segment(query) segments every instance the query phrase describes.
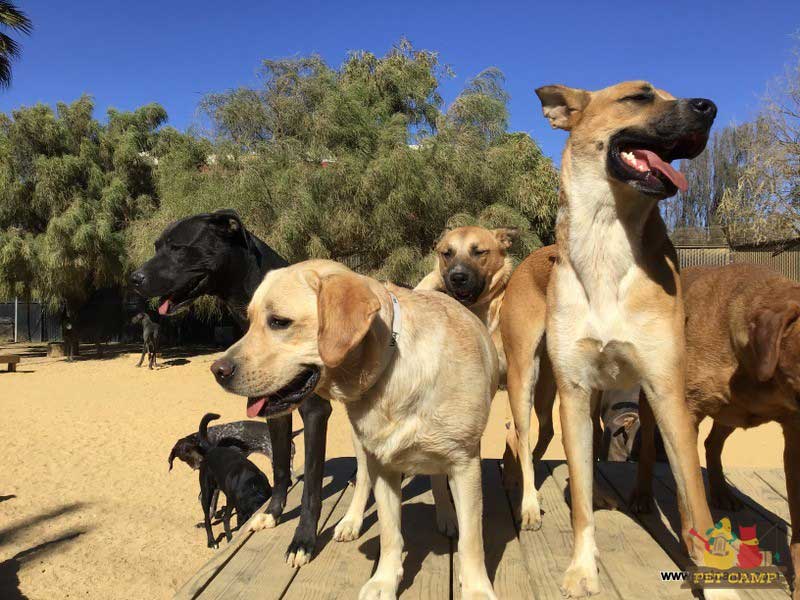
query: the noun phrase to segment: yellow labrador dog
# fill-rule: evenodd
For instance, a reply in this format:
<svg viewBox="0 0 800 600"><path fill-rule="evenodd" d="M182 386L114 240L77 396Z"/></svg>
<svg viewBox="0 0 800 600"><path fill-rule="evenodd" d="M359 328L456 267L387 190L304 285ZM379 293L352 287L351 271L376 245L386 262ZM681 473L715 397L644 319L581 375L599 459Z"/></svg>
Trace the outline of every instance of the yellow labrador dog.
<svg viewBox="0 0 800 600"><path fill-rule="evenodd" d="M475 314L484 324L492 337L499 359L499 385L505 385L505 359L499 327L499 316L506 285L514 268L508 252L518 234L517 228L500 228L492 230L476 226L466 226L444 231L435 248L437 259L436 268L419 282L415 290L435 290L450 295ZM337 525L334 532L334 539L341 542L356 540L360 534L363 518L371 487L366 466L366 456L355 436L353 442L358 465L353 498L347 512ZM437 527L440 532L449 537L457 536L457 516L447 491L446 476L432 476L431 481L435 500Z"/></svg>
<svg viewBox="0 0 800 600"><path fill-rule="evenodd" d="M697 564L703 564L703 546L689 534L691 528L703 532L713 525L704 492L694 436L684 398L685 363L684 314L677 258L658 210L658 201L686 188L686 179L669 164L672 160L695 157L704 149L717 109L712 101L700 98L678 99L644 81L633 81L592 92L558 85L542 87L536 91L550 125L570 132L562 158L557 234L558 255L548 282L545 328L517 327L509 335L536 337L544 334L560 400L560 415L570 478L574 546L572 560L563 579L562 590L567 597L584 597L600 591L592 505L593 469L593 441L592 404L602 390L626 389L640 383L648 396L664 441L683 508L682 536ZM533 284L516 285L514 279L530 277L520 266L508 286L505 304L538 296ZM509 362L534 358L512 356L513 348L536 347L534 343L505 344ZM705 590L706 598L734 598L737 594L727 590Z"/></svg>
<svg viewBox="0 0 800 600"><path fill-rule="evenodd" d="M401 497L401 474L442 474L450 477L460 533L459 552L463 567L462 590L464 598L495 598L484 562L480 462L480 441L498 381L497 355L489 335L482 322L447 295L434 292L405 290L356 274L340 264L316 259L269 272L255 293L248 309L250 329L211 369L224 389L286 411L294 410L313 392L324 398L343 402L359 445L364 449L368 473L374 487L380 525L381 550L377 570L359 593L362 600L394 598L402 576ZM289 556L290 564L304 564L305 557Z"/></svg>

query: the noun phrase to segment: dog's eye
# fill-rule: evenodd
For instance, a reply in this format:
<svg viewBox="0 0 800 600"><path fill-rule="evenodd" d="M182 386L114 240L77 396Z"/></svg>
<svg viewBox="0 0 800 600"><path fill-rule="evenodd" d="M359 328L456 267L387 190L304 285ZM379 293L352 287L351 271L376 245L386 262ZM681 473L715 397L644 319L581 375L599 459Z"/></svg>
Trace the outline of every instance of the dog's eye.
<svg viewBox="0 0 800 600"><path fill-rule="evenodd" d="M630 101L634 102L643 103L650 102L654 100L654 95L650 93L639 93L623 97L619 102L625 102Z"/></svg>
<svg viewBox="0 0 800 600"><path fill-rule="evenodd" d="M480 256L486 255L489 252L488 249L475 249L474 252L475 255Z"/></svg>
<svg viewBox="0 0 800 600"><path fill-rule="evenodd" d="M454 252L450 249L447 250L443 252L442 251L442 256L446 259L448 259L452 257L453 253Z"/></svg>
<svg viewBox="0 0 800 600"><path fill-rule="evenodd" d="M268 319L268 325L271 329L276 330L280 330L287 329L291 325L293 321L291 319L274 316L270 316Z"/></svg>

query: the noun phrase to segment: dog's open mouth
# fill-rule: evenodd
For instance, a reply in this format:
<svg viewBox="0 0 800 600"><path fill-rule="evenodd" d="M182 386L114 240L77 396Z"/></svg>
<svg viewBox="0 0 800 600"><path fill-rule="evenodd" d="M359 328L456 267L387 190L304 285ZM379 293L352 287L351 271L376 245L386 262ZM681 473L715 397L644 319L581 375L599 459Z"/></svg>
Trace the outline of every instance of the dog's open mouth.
<svg viewBox="0 0 800 600"><path fill-rule="evenodd" d="M705 147L708 136L705 132L692 134L672 139L657 139L637 132L623 131L616 134L611 142L608 157L609 170L612 176L637 188L647 194L666 197L676 194L678 190L685 192L688 188L686 177L669 163L675 160L695 158Z"/></svg>
<svg viewBox="0 0 800 600"><path fill-rule="evenodd" d="M173 315L190 304L196 299L203 294L208 279L208 275L201 275L190 280L187 284L165 296L160 298L158 311L161 316L168 316Z"/></svg>
<svg viewBox="0 0 800 600"><path fill-rule="evenodd" d="M320 377L320 369L315 366L307 366L284 387L269 395L247 399L247 416L251 418L260 416L268 417L294 410L315 390Z"/></svg>

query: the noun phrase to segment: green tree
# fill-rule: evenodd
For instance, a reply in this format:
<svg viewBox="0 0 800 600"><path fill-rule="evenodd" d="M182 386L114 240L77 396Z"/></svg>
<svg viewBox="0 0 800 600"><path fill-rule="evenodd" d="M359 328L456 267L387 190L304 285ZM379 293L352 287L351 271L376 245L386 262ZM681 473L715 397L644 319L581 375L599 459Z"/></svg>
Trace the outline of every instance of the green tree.
<svg viewBox="0 0 800 600"><path fill-rule="evenodd" d="M470 81L461 95L445 110L439 90L440 79L450 74L434 52L414 48L404 39L381 58L368 52L352 52L338 69L329 66L318 56L264 61L260 86L207 95L201 103L215 141L203 160L201 140L194 140L166 154L157 170L159 209L133 225L129 232L129 243L135 262L151 254L154 237L172 220L204 210L228 207L238 210L249 227L290 261L324 257L342 261L360 271L411 284L432 267L425 259L445 225L466 222L517 226L523 231L517 250L522 255L552 239L556 204L557 174L551 162L526 133L507 133L507 99L501 72L489 68Z"/></svg>
<svg viewBox="0 0 800 600"><path fill-rule="evenodd" d="M85 96L70 104L59 103L55 111L44 105L22 108L0 119L0 296L35 297L74 314L95 289L122 284L128 262L124 232L130 222L156 209L156 149L168 150L170 142L158 139L167 115L159 105L149 105L130 112L109 111L107 125L102 125L93 117L94 105L90 97ZM170 132L173 138L182 135Z"/></svg>
<svg viewBox="0 0 800 600"><path fill-rule="evenodd" d="M2 30L8 30L29 35L33 30L32 24L27 15L13 4L5 0L0 0L0 87L6 88L10 85L12 77L11 63L20 56L21 51L18 43Z"/></svg>

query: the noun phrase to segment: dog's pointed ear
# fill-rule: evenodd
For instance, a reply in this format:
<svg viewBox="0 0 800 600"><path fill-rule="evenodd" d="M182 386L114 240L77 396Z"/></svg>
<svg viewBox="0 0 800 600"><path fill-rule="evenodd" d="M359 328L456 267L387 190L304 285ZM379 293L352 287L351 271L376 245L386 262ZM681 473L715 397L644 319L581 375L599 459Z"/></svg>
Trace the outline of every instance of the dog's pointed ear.
<svg viewBox="0 0 800 600"><path fill-rule="evenodd" d="M512 246L514 241L519 237L519 229L515 227L496 228L492 231L495 237L502 248L508 249Z"/></svg>
<svg viewBox="0 0 800 600"><path fill-rule="evenodd" d="M561 85L549 85L536 89L536 93L541 102L544 116L548 119L552 127L569 131L576 126L582 117L583 111L589 103L591 96L590 92L580 89L572 88Z"/></svg>
<svg viewBox="0 0 800 600"><path fill-rule="evenodd" d="M788 327L800 317L800 304L791 302L777 311L769 308L763 308L754 312L749 321L749 335L746 350L748 361L752 370L760 382L766 382L774 376L779 361L781 341Z"/></svg>
<svg viewBox="0 0 800 600"><path fill-rule="evenodd" d="M310 273L305 275L307 283L316 291L318 299L318 350L324 365L333 368L338 367L352 350L364 339L381 307L378 297L370 290L366 279L353 273L344 273L331 275L321 278L315 273Z"/></svg>
<svg viewBox="0 0 800 600"><path fill-rule="evenodd" d="M242 222L240 217L236 211L232 209L220 209L208 215L209 220L212 222L229 238L240 242L249 250L251 247L250 237Z"/></svg>

